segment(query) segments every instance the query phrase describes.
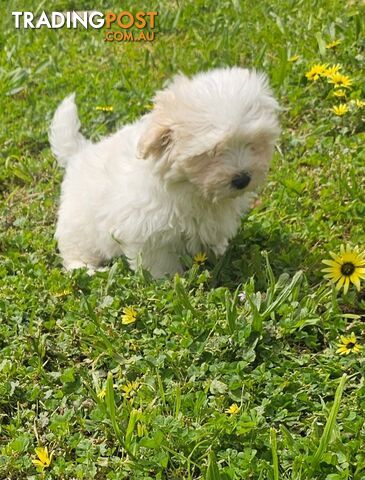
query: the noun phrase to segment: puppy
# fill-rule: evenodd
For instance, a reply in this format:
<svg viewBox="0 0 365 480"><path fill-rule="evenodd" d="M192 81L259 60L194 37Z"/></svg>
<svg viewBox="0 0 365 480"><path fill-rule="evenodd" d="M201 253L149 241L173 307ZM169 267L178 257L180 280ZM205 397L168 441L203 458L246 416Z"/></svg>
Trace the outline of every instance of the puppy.
<svg viewBox="0 0 365 480"><path fill-rule="evenodd" d="M66 98L57 109L50 128L50 144L59 164L65 168L56 234L59 249L66 269L85 267L92 271L113 257L124 254L133 270L141 266L150 271L155 278L181 271L180 257L185 254L193 255L200 251L212 251L217 255L222 255L239 227L242 214L248 210L253 198L253 193L264 181L279 132L277 113L279 108L264 74L235 67L212 70L189 78L183 75L176 76L169 86L155 95L153 109L140 119L97 143L92 143L81 135L74 94Z"/></svg>

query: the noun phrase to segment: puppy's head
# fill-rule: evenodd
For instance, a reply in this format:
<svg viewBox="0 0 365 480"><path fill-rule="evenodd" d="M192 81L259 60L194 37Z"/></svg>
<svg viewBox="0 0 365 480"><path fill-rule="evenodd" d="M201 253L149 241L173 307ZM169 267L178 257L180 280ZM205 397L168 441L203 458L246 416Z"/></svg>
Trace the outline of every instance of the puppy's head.
<svg viewBox="0 0 365 480"><path fill-rule="evenodd" d="M265 75L239 68L219 69L197 75L191 79L184 76L177 76L168 88L158 93L155 98L153 111L145 117L145 128L139 142L138 149L141 157L152 160L159 175L167 182L189 182L206 198L216 199L236 196L248 191L253 191L262 183L268 170L275 142L280 132L277 116L278 105L271 92Z"/></svg>

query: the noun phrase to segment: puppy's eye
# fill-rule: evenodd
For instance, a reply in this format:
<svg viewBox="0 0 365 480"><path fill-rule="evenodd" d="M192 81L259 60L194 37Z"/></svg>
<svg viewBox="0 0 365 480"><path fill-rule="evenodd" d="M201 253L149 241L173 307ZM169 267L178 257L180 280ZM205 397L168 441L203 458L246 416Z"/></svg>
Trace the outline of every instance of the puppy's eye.
<svg viewBox="0 0 365 480"><path fill-rule="evenodd" d="M267 143L263 141L264 142L258 143L252 143L248 144L248 148L255 154L260 154L265 151L266 148L267 150Z"/></svg>
<svg viewBox="0 0 365 480"><path fill-rule="evenodd" d="M232 187L239 190L243 189L248 186L251 180L251 176L246 172L242 172L234 176L231 182Z"/></svg>
<svg viewBox="0 0 365 480"><path fill-rule="evenodd" d="M251 151L255 153L258 149L258 145L254 143L249 143L248 145L247 143L247 148Z"/></svg>

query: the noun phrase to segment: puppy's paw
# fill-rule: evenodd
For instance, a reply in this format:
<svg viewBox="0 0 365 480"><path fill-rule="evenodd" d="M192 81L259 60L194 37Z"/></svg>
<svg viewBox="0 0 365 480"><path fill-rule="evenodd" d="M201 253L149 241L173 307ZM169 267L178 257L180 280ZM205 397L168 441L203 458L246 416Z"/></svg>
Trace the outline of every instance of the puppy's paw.
<svg viewBox="0 0 365 480"><path fill-rule="evenodd" d="M228 240L225 241L217 245L212 246L211 249L217 257L218 256L222 256L225 252L228 246Z"/></svg>
<svg viewBox="0 0 365 480"><path fill-rule="evenodd" d="M88 275L93 275L97 272L102 272L108 270L108 267L104 267L87 263L80 261L72 261L68 262L65 262L64 265L66 271L72 271L76 269L84 268L88 269L87 270Z"/></svg>

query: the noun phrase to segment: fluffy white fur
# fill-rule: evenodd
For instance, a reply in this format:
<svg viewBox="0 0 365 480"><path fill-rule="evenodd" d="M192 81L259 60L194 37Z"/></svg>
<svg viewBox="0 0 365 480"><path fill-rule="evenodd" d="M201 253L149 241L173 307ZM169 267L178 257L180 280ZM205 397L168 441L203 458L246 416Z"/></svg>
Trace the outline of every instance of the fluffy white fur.
<svg viewBox="0 0 365 480"><path fill-rule="evenodd" d="M227 68L201 73L190 79L182 75L175 77L171 84L155 96L153 110L134 123L126 126L114 134L95 144L85 139L79 131L80 125L73 95L66 98L57 109L51 125L50 140L52 151L65 169L56 235L60 252L66 269L85 267L94 270L113 257L122 254L126 256L132 269L136 269L141 263L155 278L181 271L180 257L184 254L194 255L199 251L211 250L217 255L222 255L239 227L241 215L249 209L254 190L264 181L279 131L277 115L278 107L264 74L239 68Z"/></svg>

